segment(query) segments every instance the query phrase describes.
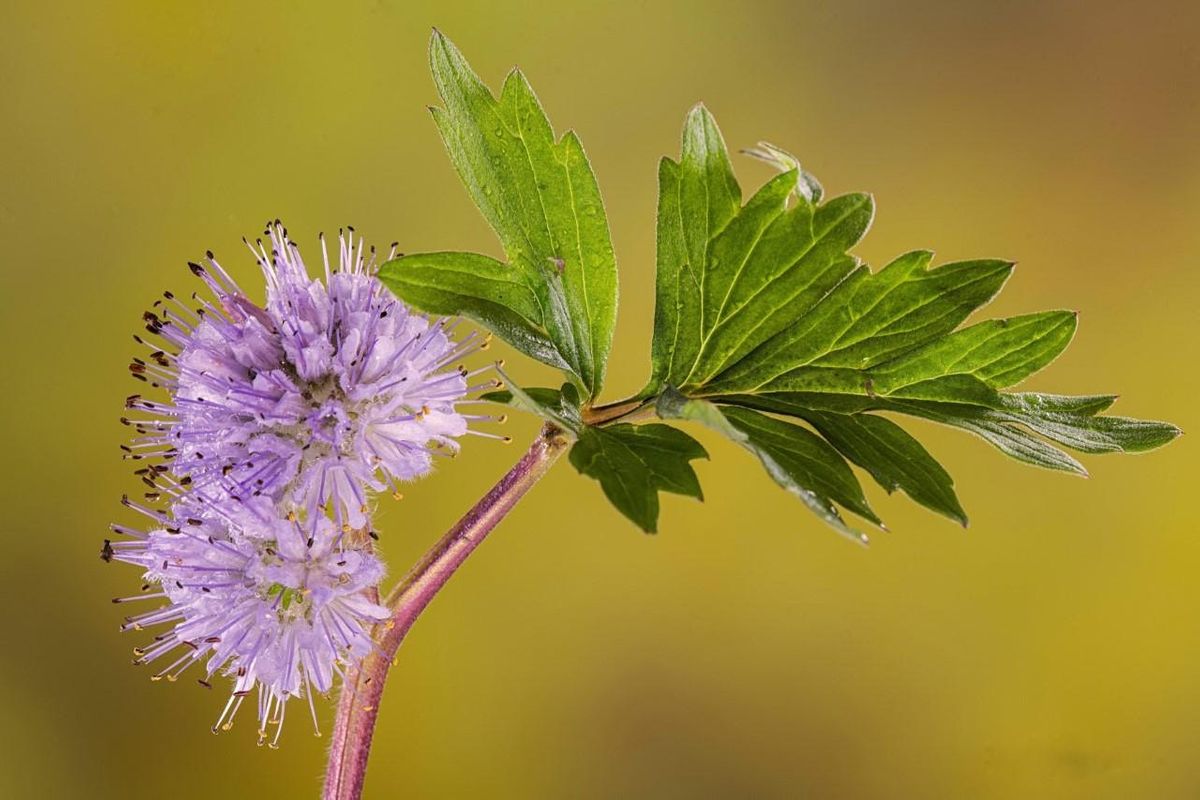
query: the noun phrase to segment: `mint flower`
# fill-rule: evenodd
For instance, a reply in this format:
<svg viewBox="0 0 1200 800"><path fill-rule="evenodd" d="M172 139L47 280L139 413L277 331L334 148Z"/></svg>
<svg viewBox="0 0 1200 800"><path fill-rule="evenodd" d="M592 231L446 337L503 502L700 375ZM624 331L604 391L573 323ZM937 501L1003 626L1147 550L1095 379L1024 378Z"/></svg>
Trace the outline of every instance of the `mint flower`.
<svg viewBox="0 0 1200 800"><path fill-rule="evenodd" d="M166 404L132 395L126 406L150 413L151 419L126 420L142 434L127 450L129 459L160 458L170 461L170 472L211 494L247 498L263 495L311 514L329 506L339 527L360 528L367 524L367 491L398 490L398 483L420 477L432 469L432 450L453 454L473 418L456 410L469 393L490 384L468 385L473 374L455 365L460 358L488 344L474 332L456 344L448 325L411 312L375 278L375 255L352 230L340 236L334 265L321 236L324 281L311 278L296 246L278 220L267 229L270 251L261 240L250 246L267 280L266 305L254 304L209 253L205 265L191 264L191 270L207 284L216 303L194 296L201 305L195 313L169 292L145 316L148 330L168 344L161 348L134 337L152 351L130 365L135 377L168 390L171 399Z"/></svg>
<svg viewBox="0 0 1200 800"><path fill-rule="evenodd" d="M326 516L281 516L264 496L243 502L207 497L195 490L180 495L168 514L125 500L126 505L148 516L154 523L147 532L121 525L112 526L125 540L105 543L102 557L134 564L144 570L144 593L113 602L164 600L161 606L126 618L122 630L137 630L165 624L171 627L135 650L134 664L160 664L152 679L174 681L193 664L202 664L201 685L211 688L210 680L219 672L234 678L232 692L212 730L229 729L245 698L256 689L260 744L267 741L270 726L276 728L268 744L277 745L289 698L302 697L313 711L313 693L327 693L335 676L372 650L371 627L390 615L370 594L384 577L384 565L370 550L371 539L364 532L345 533Z"/></svg>

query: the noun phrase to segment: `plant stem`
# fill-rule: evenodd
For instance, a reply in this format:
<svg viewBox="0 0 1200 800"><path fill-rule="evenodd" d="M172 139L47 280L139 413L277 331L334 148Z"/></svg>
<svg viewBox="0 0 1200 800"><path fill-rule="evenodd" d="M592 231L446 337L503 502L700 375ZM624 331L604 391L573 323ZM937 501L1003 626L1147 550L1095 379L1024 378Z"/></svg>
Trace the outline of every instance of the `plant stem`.
<svg viewBox="0 0 1200 800"><path fill-rule="evenodd" d="M404 638L420 614L463 562L519 500L549 469L570 443L566 434L555 426L547 424L525 454L496 485L429 550L389 595L386 604L392 611L391 619L376 629L377 651L367 656L356 669L349 671L344 682L336 714L323 795L324 800L357 800L361 796L372 737L387 673Z"/></svg>
<svg viewBox="0 0 1200 800"><path fill-rule="evenodd" d="M583 410L583 420L585 424L593 426L601 426L619 421L626 422L642 419L653 416L654 410L653 400L631 399Z"/></svg>

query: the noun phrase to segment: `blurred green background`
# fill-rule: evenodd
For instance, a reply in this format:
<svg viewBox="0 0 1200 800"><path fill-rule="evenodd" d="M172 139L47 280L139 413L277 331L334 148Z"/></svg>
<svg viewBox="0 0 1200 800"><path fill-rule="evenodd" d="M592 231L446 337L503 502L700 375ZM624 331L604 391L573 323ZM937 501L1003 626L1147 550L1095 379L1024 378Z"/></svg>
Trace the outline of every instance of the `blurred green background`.
<svg viewBox="0 0 1200 800"><path fill-rule="evenodd" d="M239 238L279 215L310 250L317 231L351 223L381 246L397 238L405 249L499 249L451 171L425 107L436 100L424 58L430 25L446 30L494 86L513 62L525 68L557 127L580 130L607 199L622 278L622 303L607 400L641 387L649 367L656 159L676 151L683 113L703 98L736 148L764 138L797 152L831 191L873 190L880 215L860 254L876 265L907 248L935 247L940 259L1003 255L1022 263L990 315L1072 306L1083 313L1076 345L1031 388L1123 394L1116 411L1199 428L1200 7L1193 3L689 2L664 3L373 3L317 4L7 3L0 13L0 332L6 345L2 400L5 641L0 647L0 797L185 798L316 796L326 743L294 718L279 752L256 748L248 717L227 736L208 733L222 698L190 682L152 684L128 663L133 640L116 632L120 614L107 600L137 585L133 569L96 557L121 492L138 490L117 454L126 365L141 310L163 290L196 288L184 264L211 247L247 284L257 284ZM1192 798L1200 796L1200 644L1196 483L1200 470L1192 440L1146 456L1089 458L1090 482L1017 465L968 436L925 427L920 432L954 475L974 524L966 531L907 502L867 489L892 530L864 552L826 530L734 447L699 432L714 457L699 467L708 502L665 497L660 536L643 537L564 463L518 509L432 606L407 642L385 698L366 796L373 798ZM480 440L383 514L384 550L398 574L514 461L535 425L516 420L513 447ZM756 186L768 170L740 158L742 183ZM509 371L532 382L546 375L517 357Z"/></svg>

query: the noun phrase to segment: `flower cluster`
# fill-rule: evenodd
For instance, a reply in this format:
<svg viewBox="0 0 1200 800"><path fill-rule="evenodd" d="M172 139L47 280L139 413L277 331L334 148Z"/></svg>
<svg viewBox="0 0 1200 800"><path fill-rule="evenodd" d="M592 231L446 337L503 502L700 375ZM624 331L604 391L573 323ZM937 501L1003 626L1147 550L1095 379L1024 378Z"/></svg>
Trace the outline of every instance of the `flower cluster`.
<svg viewBox="0 0 1200 800"><path fill-rule="evenodd" d="M184 494L165 512L125 501L152 519L149 531L117 526L129 539L108 544L112 558L142 567L145 581L157 590L115 602L162 598L166 605L127 618L123 631L170 623L173 627L134 652L136 665L157 661L163 665L151 678L174 680L190 666L203 661L203 686L220 670L234 675L233 691L213 730L228 728L245 697L257 687L261 738L266 739L266 725L276 723L271 745L277 744L288 697L303 696L312 708L313 692L327 692L342 663L365 656L372 647L370 627L388 617L387 609L376 603L369 592L383 578L384 566L353 534L342 534L327 516L282 518L273 504L261 498L242 504L223 504L206 497Z"/></svg>
<svg viewBox="0 0 1200 800"><path fill-rule="evenodd" d="M158 598L162 606L126 619L125 630L168 624L171 629L135 651L135 664L166 663L153 677L174 680L191 665L203 661L205 687L217 672L233 676L233 691L213 730L228 728L246 696L257 688L260 740L277 743L287 699L327 692L337 674L372 650L371 628L388 616L376 599L385 568L372 549L370 496L429 473L435 453L454 454L471 421L484 419L458 410L476 386L458 360L488 344L473 333L455 343L451 325L413 313L391 295L374 276L375 256L351 230L339 236L333 264L322 236L323 281L311 277L296 246L278 220L266 229L267 242L247 243L266 279L266 303L252 302L209 252L205 263L189 265L211 292L211 299L193 294L194 308L169 292L144 315L147 330L162 343L134 336L149 352L129 365L134 377L167 393L164 401L133 394L125 403L139 418L121 418L138 433L125 449L127 459L146 462L137 471L162 509L125 500L153 521L146 531L114 524L123 541L105 541L102 558L132 563L144 570L144 593L118 602Z"/></svg>

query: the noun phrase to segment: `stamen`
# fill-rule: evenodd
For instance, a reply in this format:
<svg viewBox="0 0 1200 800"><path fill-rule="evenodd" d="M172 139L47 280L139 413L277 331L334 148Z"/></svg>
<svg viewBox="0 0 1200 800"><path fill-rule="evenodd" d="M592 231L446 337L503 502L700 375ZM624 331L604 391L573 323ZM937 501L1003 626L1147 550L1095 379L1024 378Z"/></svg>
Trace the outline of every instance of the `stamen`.
<svg viewBox="0 0 1200 800"><path fill-rule="evenodd" d="M473 429L468 429L465 434L500 441L503 443L508 444L513 441L512 436L495 434L490 432L480 431Z"/></svg>

